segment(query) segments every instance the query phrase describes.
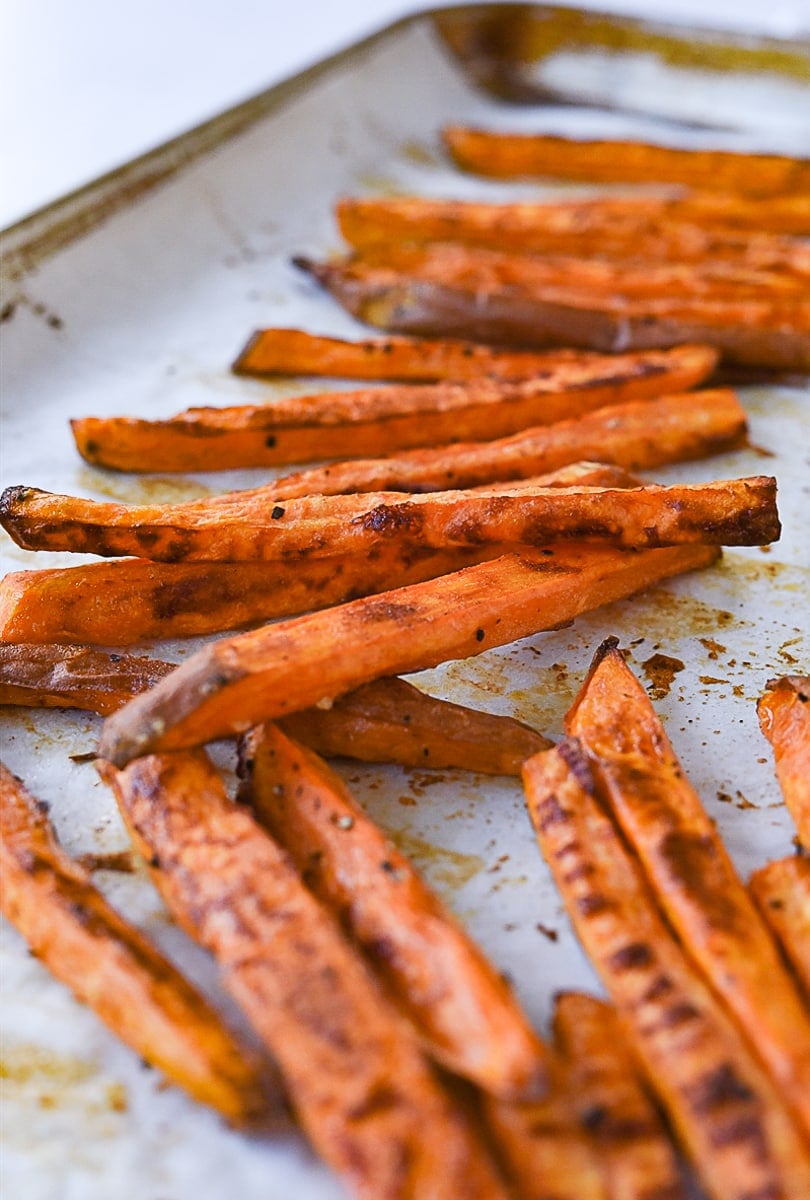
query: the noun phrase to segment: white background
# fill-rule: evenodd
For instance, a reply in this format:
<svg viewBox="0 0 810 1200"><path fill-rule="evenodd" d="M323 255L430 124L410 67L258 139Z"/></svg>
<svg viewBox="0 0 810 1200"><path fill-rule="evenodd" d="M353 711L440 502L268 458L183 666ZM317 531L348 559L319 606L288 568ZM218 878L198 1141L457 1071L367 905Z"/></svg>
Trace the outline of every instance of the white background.
<svg viewBox="0 0 810 1200"><path fill-rule="evenodd" d="M162 0L0 0L0 143L3 169L0 181L0 229L49 202L228 107L424 5L410 0ZM593 0L580 6L655 16L709 26L730 27L788 37L810 33L810 0L648 0Z"/></svg>

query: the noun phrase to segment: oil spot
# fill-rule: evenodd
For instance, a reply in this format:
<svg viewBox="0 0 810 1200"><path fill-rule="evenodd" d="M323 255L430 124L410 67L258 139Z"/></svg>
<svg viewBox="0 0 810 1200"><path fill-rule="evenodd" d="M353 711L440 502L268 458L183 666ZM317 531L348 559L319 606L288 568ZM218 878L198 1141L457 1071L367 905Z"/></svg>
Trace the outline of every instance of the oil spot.
<svg viewBox="0 0 810 1200"><path fill-rule="evenodd" d="M676 674L684 670L686 666L682 660L659 653L655 653L641 664L643 671L650 685L648 690L653 699L660 699L668 695Z"/></svg>
<svg viewBox="0 0 810 1200"><path fill-rule="evenodd" d="M726 653L727 648L719 642L710 637L702 637L698 639L707 651L709 659L714 660L718 659L719 655Z"/></svg>
<svg viewBox="0 0 810 1200"><path fill-rule="evenodd" d="M445 848L411 833L407 830L389 830L389 835L399 850L415 863L418 869L424 872L429 881L440 888L453 890L460 889L485 868L485 860L479 855L463 853Z"/></svg>
<svg viewBox="0 0 810 1200"><path fill-rule="evenodd" d="M400 154L407 161L422 166L437 166L442 165L442 161L436 152L427 144L414 140L406 140L400 148Z"/></svg>
<svg viewBox="0 0 810 1200"><path fill-rule="evenodd" d="M163 476L135 476L103 472L88 468L82 468L77 473L77 482L81 488L124 503L139 504L170 504L203 498L211 495L213 489L193 479Z"/></svg>

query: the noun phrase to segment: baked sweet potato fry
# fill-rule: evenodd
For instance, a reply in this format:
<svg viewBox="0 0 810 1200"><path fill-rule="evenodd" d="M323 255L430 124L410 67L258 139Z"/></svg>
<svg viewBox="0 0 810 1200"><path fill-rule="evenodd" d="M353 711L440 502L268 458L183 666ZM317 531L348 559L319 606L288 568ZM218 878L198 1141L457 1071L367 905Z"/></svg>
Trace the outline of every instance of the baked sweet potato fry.
<svg viewBox="0 0 810 1200"><path fill-rule="evenodd" d="M609 1191L605 1172L593 1140L578 1121L568 1073L558 1057L552 1057L550 1064L551 1092L545 1099L531 1103L511 1104L486 1095L481 1098L482 1111L504 1171L514 1190L516 1200L621 1200Z"/></svg>
<svg viewBox="0 0 810 1200"><path fill-rule="evenodd" d="M343 603L365 595L425 580L503 553L500 547L473 547L415 553L397 546L387 546L372 560L350 556L314 559L289 565L258 562L232 563L158 563L135 558L70 567L13 572L0 579L0 642L85 643L121 647L151 639L183 638L220 632Z"/></svg>
<svg viewBox="0 0 810 1200"><path fill-rule="evenodd" d="M350 939L362 950L389 997L414 1027L426 1052L445 1067L491 1093L512 1101L542 1097L547 1087L547 1052L507 985L416 872L411 863L353 799L343 783L318 756L293 741L271 722L251 732L243 742L242 765L247 784L243 791L260 823L289 854L311 892L337 917Z"/></svg>
<svg viewBox="0 0 810 1200"><path fill-rule="evenodd" d="M810 249L798 238L754 231L707 228L673 218L670 213L640 221L634 208L617 200L560 204L536 203L491 203L410 196L406 197L365 197L340 200L335 211L345 241L360 251L383 245L451 241L513 253L571 255L603 260L691 263L728 262L744 269L777 271L806 277L810 272ZM758 211L763 201L749 201Z"/></svg>
<svg viewBox="0 0 810 1200"><path fill-rule="evenodd" d="M443 381L473 381L529 378L563 362L570 361L576 352L559 350L543 353L515 352L462 340L438 340L398 337L365 339L353 341L309 333L302 330L272 327L255 331L231 367L235 374L263 377L285 374L295 374L378 381L437 383Z"/></svg>
<svg viewBox="0 0 810 1200"><path fill-rule="evenodd" d="M519 776L523 760L551 744L535 730L511 718L465 707L432 696L395 677L373 681L337 699L328 709L313 707L280 719L285 732L323 756L423 767L461 769L487 774ZM156 659L59 644L0 644L0 705L76 708L107 715L167 676L176 665Z"/></svg>
<svg viewBox="0 0 810 1200"><path fill-rule="evenodd" d="M391 545L382 547L372 560L353 556L307 560L293 565L257 563L155 563L138 558L66 568L45 569L10 573L0 580L0 642L84 643L123 646L153 638L165 639L209 634L325 607L398 586L420 582L502 554L505 548L489 546L436 550ZM578 463L536 479L545 486L633 486L641 481L616 468L597 464ZM309 492L293 481L258 489L243 495L275 499ZM229 504L230 496L211 497L209 505Z"/></svg>
<svg viewBox="0 0 810 1200"><path fill-rule="evenodd" d="M0 704L83 709L106 715L118 709L135 695L147 690L172 672L174 664L147 657L115 654L83 646L44 644L0 644Z"/></svg>
<svg viewBox="0 0 810 1200"><path fill-rule="evenodd" d="M359 259L369 267L388 268L423 279L427 278L450 285L475 286L481 290L514 289L539 295L576 291L636 303L665 301L669 304L698 305L703 301L767 301L784 308L786 312L803 311L802 302L807 297L808 283L806 277L786 271L758 269L720 259L709 259L686 263L660 263L644 261L612 261L599 258L508 252L450 241L441 241L420 245L391 243L365 249Z"/></svg>
<svg viewBox="0 0 810 1200"><path fill-rule="evenodd" d="M772 746L777 777L787 806L793 818L802 845L810 852L810 679L802 676L786 676L768 681L767 689L758 702L757 710L762 731Z"/></svg>
<svg viewBox="0 0 810 1200"><path fill-rule="evenodd" d="M341 934L336 923L305 888L286 855L241 807L229 800L220 777L203 753L143 758L121 773L104 767L101 774L112 787L132 835L152 867L153 877L175 919L215 956L226 987L279 1063L293 1108L313 1145L356 1195L371 1200L393 1200L406 1196L443 1200L453 1196L482 1200L506 1200L507 1194L462 1112L455 1109L424 1061L413 1032L386 1001L372 976Z"/></svg>
<svg viewBox="0 0 810 1200"><path fill-rule="evenodd" d="M100 754L119 766L142 754L200 744L336 697L376 678L421 670L450 659L461 658L573 620L578 614L628 595L672 575L710 565L720 554L716 547L684 546L632 554L599 545L569 544L506 556L438 578L222 640L201 649L152 691L134 700L104 724Z"/></svg>
<svg viewBox="0 0 810 1200"><path fill-rule="evenodd" d="M741 479L672 486L650 484L632 488L493 485L473 490L425 493L375 492L356 495L310 496L272 504L265 495L234 494L213 504L201 500L170 506L131 506L52 494L25 487L9 487L0 498L0 522L15 541L26 549L70 550L109 556L129 554L161 561L295 561L343 555L372 556L383 546L397 544L413 555L420 550L499 544L535 546L562 539L600 539L625 548L645 548L690 543L754 546L779 540L780 527L776 503L776 481L771 477L757 476Z"/></svg>
<svg viewBox="0 0 810 1200"><path fill-rule="evenodd" d="M780 1096L746 1042L694 968L657 911L654 896L617 830L600 806L588 758L575 739L569 739L527 761L523 771L528 807L541 847L580 940L600 976L627 1029L633 1051L705 1187L716 1200L748 1200L755 1196L801 1197L810 1187L810 1153Z"/></svg>
<svg viewBox="0 0 810 1200"><path fill-rule="evenodd" d="M313 707L279 719L281 730L324 757L344 757L373 762L395 762L404 766L463 769L486 774L519 776L523 760L551 744L533 729L511 718L475 710L430 696L397 677L370 682L335 700L328 709Z"/></svg>
<svg viewBox="0 0 810 1200"><path fill-rule="evenodd" d="M799 372L810 371L810 334L807 302L665 298L632 299L574 288L519 289L515 287L483 289L472 283L448 283L391 268L370 266L362 261L321 262L299 257L295 264L318 281L349 312L363 322L400 333L467 338L529 348L563 344L608 353L667 347L683 343L703 343L714 347L731 364Z"/></svg>
<svg viewBox="0 0 810 1200"><path fill-rule="evenodd" d="M708 456L742 444L746 431L746 415L731 389L714 389L608 406L593 413L548 425L529 428L504 439L464 442L445 447L419 449L377 459L366 459L311 468L274 481L278 497L387 490L424 491L460 488L526 478L586 457L638 470Z"/></svg>
<svg viewBox="0 0 810 1200"><path fill-rule="evenodd" d="M658 903L706 981L736 1021L803 1126L810 1143L810 1019L772 939L700 799L691 787L646 693L625 662L614 639L607 639L597 652L587 678L565 720L565 728L590 757L599 784L622 831L641 861Z"/></svg>
<svg viewBox="0 0 810 1200"><path fill-rule="evenodd" d="M687 1191L672 1142L658 1112L641 1083L622 1022L612 1006L584 993L564 992L556 997L553 1026L555 1042L566 1068L571 1099L583 1127L594 1138L600 1160L607 1175L610 1200L687 1200Z"/></svg>
<svg viewBox="0 0 810 1200"><path fill-rule="evenodd" d="M580 393L572 405L573 416L547 423L552 410L564 404L542 405L542 424L533 424L538 406L534 400L509 402L510 414L485 409L479 421L471 411L460 418L452 444L387 452L382 459L366 459L358 451L350 460L360 459L357 467L334 462L276 480L272 491L278 500L302 495L377 490L430 490L535 475L584 458L644 468L719 452L740 443L745 431L745 414L730 389L716 389L599 406L595 411L581 411ZM148 443L163 434L163 469L188 470L205 466L194 459L201 442L195 442L191 452L173 422L121 422L113 418L97 436L98 454L109 468L147 470L153 461ZM218 445L222 433L227 444L223 455L217 455L218 468L263 466L265 434L251 420L234 442L215 419L209 427L209 446ZM449 482L421 486L418 470L411 476L408 465L450 462L465 453L492 462L487 470L463 474L454 483L452 472L433 476L440 479L446 474ZM519 472L500 473L500 462L521 464ZM516 426L519 432L497 437L495 427ZM375 474L370 474L369 461L379 463Z"/></svg>
<svg viewBox="0 0 810 1200"><path fill-rule="evenodd" d="M4 915L18 928L35 956L137 1054L198 1101L210 1105L236 1125L267 1124L281 1116L280 1093L271 1091L271 1071L229 1030L208 1003L138 930L124 920L93 885L88 873L61 849L48 819L47 810L4 765L0 763L0 863L3 875L0 903Z"/></svg>
<svg viewBox="0 0 810 1200"><path fill-rule="evenodd" d="M806 1002L810 1006L810 860L795 856L771 862L753 873L749 883L749 888L760 910L802 986Z"/></svg>
<svg viewBox="0 0 810 1200"><path fill-rule="evenodd" d="M545 424L627 400L653 398L670 391L673 380L684 380L687 388L711 370L717 356L706 347L686 346L673 351L649 351L607 358L599 355L571 356L520 381L476 380L467 382L395 386L283 399L274 404L192 409L167 419L151 420L130 417L82 418L71 422L78 451L87 461L106 468L130 471L194 471L269 466L329 458L374 456L412 447L504 436L534 424Z"/></svg>
<svg viewBox="0 0 810 1200"><path fill-rule="evenodd" d="M764 231L803 237L810 235L810 191L762 196L754 198L735 192L692 191L678 197L658 201L658 212L669 220L693 223L702 227ZM645 206L645 201L642 197L624 197L613 200L617 205L623 201L628 202L634 211ZM648 210L657 203L651 198L646 201Z"/></svg>
<svg viewBox="0 0 810 1200"><path fill-rule="evenodd" d="M462 126L447 126L443 131L444 142L455 163L466 170L496 178L533 177L601 182L670 183L716 191L727 191L757 196L810 191L810 159L748 152L681 148L626 140L578 140L559 136L491 131Z"/></svg>

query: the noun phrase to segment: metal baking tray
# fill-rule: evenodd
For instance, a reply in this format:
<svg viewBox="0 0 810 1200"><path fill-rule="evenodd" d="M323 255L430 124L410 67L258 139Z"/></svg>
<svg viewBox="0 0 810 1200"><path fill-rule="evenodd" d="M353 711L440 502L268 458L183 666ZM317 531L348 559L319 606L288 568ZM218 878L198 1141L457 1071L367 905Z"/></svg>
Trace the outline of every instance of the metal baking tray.
<svg viewBox="0 0 810 1200"><path fill-rule="evenodd" d="M401 192L498 198L555 194L567 190L476 181L453 170L441 153L437 130L450 120L596 136L639 136L681 144L805 151L810 141L810 47L548 8L509 5L467 7L413 16L48 208L4 234L2 481L125 501L176 500L256 483L268 473L246 472L180 477L132 477L88 468L74 452L67 418L87 414L168 414L192 404L238 403L308 389L304 380L265 384L232 376L227 367L253 328L277 323L355 337L361 328L289 266L292 253L328 254L340 246L330 209L339 194ZM674 743L743 873L768 858L791 853L793 833L774 782L769 750L757 729L754 703L769 676L808 668L808 389L759 385L741 391L751 422L751 447L705 462L660 472L658 478L695 480L766 472L779 476L784 536L771 550L729 550L719 567L601 610L566 628L423 673L417 682L447 698L519 717L554 737L600 639L615 632L653 693ZM5 923L0 931L4 1091L2 1185L17 1200L216 1200L223 1195L334 1200L344 1192L296 1134L269 1140L240 1137L145 1068L29 956L19 936ZM532 835L518 783L467 775L345 765L341 768L356 794L397 840L514 985L537 1027L546 1030L552 994L563 988L602 989L574 939ZM95 747L100 722L83 714L6 709L2 715L3 758L51 808L66 849L114 866L128 843L111 798L84 757ZM138 863L128 872L100 868L94 877L107 894L227 1009L209 961L172 927ZM73 556L25 553L2 537L2 571L77 562ZM678 661L668 682L656 675L649 661L658 652ZM177 642L147 648L182 661L194 646Z"/></svg>

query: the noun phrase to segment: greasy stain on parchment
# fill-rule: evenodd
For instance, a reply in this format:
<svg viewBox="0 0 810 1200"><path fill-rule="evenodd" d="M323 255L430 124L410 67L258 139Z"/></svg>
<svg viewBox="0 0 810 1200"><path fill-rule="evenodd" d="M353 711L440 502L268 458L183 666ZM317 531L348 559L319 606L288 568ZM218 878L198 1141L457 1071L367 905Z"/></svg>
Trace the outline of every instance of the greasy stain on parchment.
<svg viewBox="0 0 810 1200"><path fill-rule="evenodd" d="M90 468L80 468L77 474L77 482L80 487L121 502L135 504L171 504L208 497L214 492L212 488L194 479L189 479L178 476L139 476L121 473L103 472Z"/></svg>
<svg viewBox="0 0 810 1200"><path fill-rule="evenodd" d="M126 1112L128 1108L127 1091L123 1084L104 1076L95 1062L74 1056L60 1054L33 1043L22 1042L4 1046L0 1063L0 1085L9 1101L13 1096L15 1104L40 1110L79 1109L88 1117L98 1118ZM111 1125L108 1131L112 1136L113 1129ZM94 1126L94 1133L101 1131Z"/></svg>
<svg viewBox="0 0 810 1200"><path fill-rule="evenodd" d="M449 849L417 836L407 829L387 829L387 834L401 852L412 861L431 883L440 890L454 891L461 888L486 867L485 860L478 855L463 853Z"/></svg>
<svg viewBox="0 0 810 1200"><path fill-rule="evenodd" d="M676 675L685 669L685 663L680 659L660 653L655 653L640 664L649 684L648 691L653 699L661 699L668 695Z"/></svg>

